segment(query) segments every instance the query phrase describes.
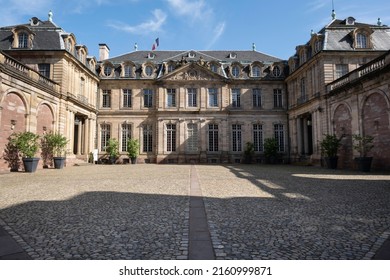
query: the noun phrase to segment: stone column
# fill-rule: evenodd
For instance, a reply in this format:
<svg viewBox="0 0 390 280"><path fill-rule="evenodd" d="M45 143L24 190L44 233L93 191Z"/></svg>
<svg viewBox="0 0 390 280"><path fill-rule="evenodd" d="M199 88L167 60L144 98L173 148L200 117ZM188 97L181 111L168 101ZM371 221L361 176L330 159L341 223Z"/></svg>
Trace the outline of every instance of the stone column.
<svg viewBox="0 0 390 280"><path fill-rule="evenodd" d="M308 123L307 125L308 120L307 118L303 118L303 135L304 149L304 153L305 155L309 153L309 144L308 127Z"/></svg>
<svg viewBox="0 0 390 280"><path fill-rule="evenodd" d="M303 143L302 140L302 120L299 116L298 118L297 116L296 123L297 141L298 155L301 155L303 151L302 150Z"/></svg>

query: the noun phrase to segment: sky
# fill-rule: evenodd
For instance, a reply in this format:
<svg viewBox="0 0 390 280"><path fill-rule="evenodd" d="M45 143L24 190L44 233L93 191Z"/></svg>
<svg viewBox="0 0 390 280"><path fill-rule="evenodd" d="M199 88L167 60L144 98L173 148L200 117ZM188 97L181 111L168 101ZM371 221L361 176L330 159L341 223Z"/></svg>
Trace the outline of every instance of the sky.
<svg viewBox="0 0 390 280"><path fill-rule="evenodd" d="M384 25L390 25L390 0L351 0L347 1L337 0L313 0L309 1L297 0L281 0L277 1L253 0L98 0L0 0L0 26L5 26L28 23L30 18L37 17L42 20L47 20L49 10L53 12L53 22L65 30L74 34L78 44L87 46L89 54L98 58L98 48L101 43L107 44L110 50L110 58L134 51L134 44L138 44L138 50L151 50L156 38L160 38L158 50L251 50L254 42L257 51L286 60L295 53L295 47L306 43L310 38L311 30L318 31L331 21L332 5L335 10L337 19L344 19L352 15L359 22L376 24L379 17Z"/></svg>

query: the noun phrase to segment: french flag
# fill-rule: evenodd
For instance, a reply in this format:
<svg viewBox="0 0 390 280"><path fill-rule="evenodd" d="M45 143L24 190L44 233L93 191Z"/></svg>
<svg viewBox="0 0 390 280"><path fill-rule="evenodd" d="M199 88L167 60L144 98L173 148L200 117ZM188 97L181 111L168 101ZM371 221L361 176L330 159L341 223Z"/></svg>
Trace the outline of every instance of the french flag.
<svg viewBox="0 0 390 280"><path fill-rule="evenodd" d="M159 45L159 38L156 38L155 42L152 47L152 50L155 50Z"/></svg>

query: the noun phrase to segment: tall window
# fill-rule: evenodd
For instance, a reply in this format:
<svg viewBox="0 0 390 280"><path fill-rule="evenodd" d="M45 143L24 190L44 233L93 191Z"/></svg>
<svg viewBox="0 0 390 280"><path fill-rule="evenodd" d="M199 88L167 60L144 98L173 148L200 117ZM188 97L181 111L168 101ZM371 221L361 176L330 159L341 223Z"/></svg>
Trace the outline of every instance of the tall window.
<svg viewBox="0 0 390 280"><path fill-rule="evenodd" d="M144 96L143 94L144 100L144 107L149 108L151 108L153 105L153 90L151 89L144 89Z"/></svg>
<svg viewBox="0 0 390 280"><path fill-rule="evenodd" d="M39 73L44 76L48 78L50 78L50 64L42 63L44 64L38 64Z"/></svg>
<svg viewBox="0 0 390 280"><path fill-rule="evenodd" d="M348 65L346 64L336 64L335 79L336 79L340 78L348 73Z"/></svg>
<svg viewBox="0 0 390 280"><path fill-rule="evenodd" d="M208 90L209 106L210 107L218 107L218 92L217 88L209 88Z"/></svg>
<svg viewBox="0 0 390 280"><path fill-rule="evenodd" d="M242 136L241 125L235 124L233 125L232 126L232 148L233 152L241 152L242 150Z"/></svg>
<svg viewBox="0 0 390 280"><path fill-rule="evenodd" d="M102 124L101 127L101 151L106 151L106 147L109 139L110 139L111 127L109 124Z"/></svg>
<svg viewBox="0 0 390 280"><path fill-rule="evenodd" d="M130 89L123 89L123 107L126 108L131 108L132 106L132 90Z"/></svg>
<svg viewBox="0 0 390 280"><path fill-rule="evenodd" d="M196 88L188 88L187 91L187 95L188 107L197 107L197 92Z"/></svg>
<svg viewBox="0 0 390 280"><path fill-rule="evenodd" d="M22 32L18 34L18 48L28 48L28 34L24 32Z"/></svg>
<svg viewBox="0 0 390 280"><path fill-rule="evenodd" d="M257 89L253 89L252 97L253 101L253 107L256 108L260 108L262 106L261 93L261 89L255 88Z"/></svg>
<svg viewBox="0 0 390 280"><path fill-rule="evenodd" d="M358 33L356 36L356 48L367 48L367 37L366 35L362 33Z"/></svg>
<svg viewBox="0 0 390 280"><path fill-rule="evenodd" d="M263 128L261 124L253 124L253 138L254 148L255 152L259 152L263 151Z"/></svg>
<svg viewBox="0 0 390 280"><path fill-rule="evenodd" d="M122 152L126 152L127 150L127 145L130 138L131 140L131 124L122 124L122 135L121 139L122 149L121 147Z"/></svg>
<svg viewBox="0 0 390 280"><path fill-rule="evenodd" d="M143 152L152 152L153 150L153 145L152 147L153 141L153 132L152 125L143 125Z"/></svg>
<svg viewBox="0 0 390 280"><path fill-rule="evenodd" d="M103 90L102 99L102 107L105 108L110 108L111 106L111 90Z"/></svg>
<svg viewBox="0 0 390 280"><path fill-rule="evenodd" d="M208 151L211 152L218 152L219 133L217 124L209 124L208 127Z"/></svg>
<svg viewBox="0 0 390 280"><path fill-rule="evenodd" d="M85 80L82 76L80 79L80 95L84 95L85 84Z"/></svg>
<svg viewBox="0 0 390 280"><path fill-rule="evenodd" d="M301 97L302 101L306 100L306 79L304 78L302 78L300 83Z"/></svg>
<svg viewBox="0 0 390 280"><path fill-rule="evenodd" d="M188 152L197 152L198 150L198 128L197 124L196 124L191 123L187 124L187 136L188 134L187 141L187 147L186 147Z"/></svg>
<svg viewBox="0 0 390 280"><path fill-rule="evenodd" d="M278 150L279 152L283 152L285 151L285 147L284 142L285 142L284 137L284 126L281 124L275 124L274 127L274 134L275 138L278 143Z"/></svg>
<svg viewBox="0 0 390 280"><path fill-rule="evenodd" d="M167 107L176 107L176 89L167 89Z"/></svg>
<svg viewBox="0 0 390 280"><path fill-rule="evenodd" d="M241 96L240 89L232 89L232 107L235 108L239 108L240 106L240 100Z"/></svg>
<svg viewBox="0 0 390 280"><path fill-rule="evenodd" d="M280 89L274 89L274 108L282 108L283 106L282 90Z"/></svg>
<svg viewBox="0 0 390 280"><path fill-rule="evenodd" d="M176 150L176 124L166 124L166 136L167 134L166 143L166 147L168 152L175 152Z"/></svg>

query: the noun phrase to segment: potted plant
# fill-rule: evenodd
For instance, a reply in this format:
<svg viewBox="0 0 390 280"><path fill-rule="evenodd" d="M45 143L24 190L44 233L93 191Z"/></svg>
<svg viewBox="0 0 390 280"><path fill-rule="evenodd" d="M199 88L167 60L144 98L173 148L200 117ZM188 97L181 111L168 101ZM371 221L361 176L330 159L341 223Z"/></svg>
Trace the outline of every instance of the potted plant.
<svg viewBox="0 0 390 280"><path fill-rule="evenodd" d="M67 138L61 134L59 133L50 133L50 143L52 148L53 154L54 167L57 169L62 169L64 166L66 160L65 153L65 149L68 142Z"/></svg>
<svg viewBox="0 0 390 280"><path fill-rule="evenodd" d="M252 163L252 159L255 151L254 150L254 144L251 142L247 142L246 145L244 152L244 161L246 164L250 164Z"/></svg>
<svg viewBox="0 0 390 280"><path fill-rule="evenodd" d="M266 138L264 141L264 155L266 159L266 163L276 163L276 161L278 153L279 146L277 140L274 138Z"/></svg>
<svg viewBox="0 0 390 280"><path fill-rule="evenodd" d="M110 162L111 164L115 164L116 161L118 157L119 153L119 144L118 140L114 138L110 138L108 141L106 148L106 152L108 153Z"/></svg>
<svg viewBox="0 0 390 280"><path fill-rule="evenodd" d="M137 157L139 153L139 149L140 145L139 146L139 141L136 139L131 138L131 139L128 140L127 147L127 152L132 164L135 164L137 160Z"/></svg>
<svg viewBox="0 0 390 280"><path fill-rule="evenodd" d="M31 132L21 132L14 135L16 136L12 139L13 145L15 145L20 154L21 154L24 167L25 172L35 172L38 166L39 158L34 157L38 150L39 146L38 142L39 136Z"/></svg>
<svg viewBox="0 0 390 280"><path fill-rule="evenodd" d="M14 138L15 140L16 134L14 133L8 137L8 142L5 147L4 154L3 152L3 157L6 162L8 162L8 168L9 166L11 172L16 172L18 171L21 164L21 163L18 150Z"/></svg>
<svg viewBox="0 0 390 280"><path fill-rule="evenodd" d="M373 157L368 157L367 155L370 150L374 147L373 143L374 137L369 135L365 136L362 136L358 134L354 134L353 136L352 134L353 142L353 148L358 152L360 156L355 158L356 163L357 162L359 170L365 172L370 172L371 168L371 165Z"/></svg>
<svg viewBox="0 0 390 280"><path fill-rule="evenodd" d="M328 168L331 169L336 169L337 167L338 156L337 155L339 147L340 149L341 143L341 138L337 138L337 136L328 134L325 134L323 139L320 143L321 149L323 152L325 156L325 160Z"/></svg>

